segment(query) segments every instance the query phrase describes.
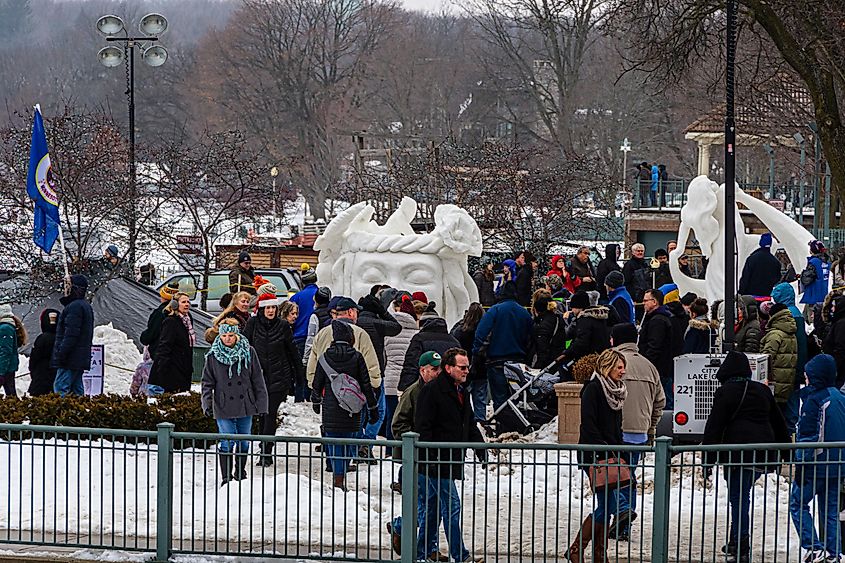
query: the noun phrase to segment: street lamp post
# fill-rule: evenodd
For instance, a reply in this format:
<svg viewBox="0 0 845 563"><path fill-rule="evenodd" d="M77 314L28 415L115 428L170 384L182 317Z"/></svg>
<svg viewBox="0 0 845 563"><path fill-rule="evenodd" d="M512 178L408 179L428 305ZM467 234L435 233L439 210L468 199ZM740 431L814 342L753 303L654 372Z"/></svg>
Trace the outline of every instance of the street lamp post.
<svg viewBox="0 0 845 563"><path fill-rule="evenodd" d="M129 172L129 198L132 209L128 218L129 242L127 261L130 267L134 268L136 257L137 219L134 209L137 198L137 183L135 149L135 128L134 71L135 49L138 48L141 52L142 59L148 66L159 67L166 62L168 55L167 51L163 46L156 44L159 40L158 36L166 31L168 24L167 19L160 14L150 13L143 17L139 24L139 30L142 35L137 37L130 36L122 19L114 15L104 15L97 20L96 28L105 38L107 42L123 42L123 49L113 46L106 46L98 51L98 58L103 65L110 68L119 66L123 61L127 66L127 89L129 121L129 145L128 150Z"/></svg>
<svg viewBox="0 0 845 563"><path fill-rule="evenodd" d="M769 199L771 200L775 199L775 153L774 148L769 144L767 143L762 146L769 156Z"/></svg>
<svg viewBox="0 0 845 563"><path fill-rule="evenodd" d="M276 180L279 173L278 167L274 166L270 170L270 174L272 178L272 205L273 223L275 228L278 228L277 207Z"/></svg>
<svg viewBox="0 0 845 563"><path fill-rule="evenodd" d="M623 211L626 206L628 188L627 183L627 156L631 149L632 148L627 137L625 137L619 151L623 151L623 184L622 188L623 196Z"/></svg>
<svg viewBox="0 0 845 563"><path fill-rule="evenodd" d="M724 299L725 309L725 326L723 342L723 352L733 351L735 346L735 310L736 254L735 195L735 161L736 131L734 100L737 10L736 0L727 0L726 7L727 16L726 67L726 92L725 131L725 203L724 207L725 217L725 291Z"/></svg>
<svg viewBox="0 0 845 563"><path fill-rule="evenodd" d="M805 140L803 136L800 132L796 132L793 137L800 147L800 164L799 187L799 222L803 227L804 221L805 186L806 176L806 172L805 168L806 160L806 149Z"/></svg>

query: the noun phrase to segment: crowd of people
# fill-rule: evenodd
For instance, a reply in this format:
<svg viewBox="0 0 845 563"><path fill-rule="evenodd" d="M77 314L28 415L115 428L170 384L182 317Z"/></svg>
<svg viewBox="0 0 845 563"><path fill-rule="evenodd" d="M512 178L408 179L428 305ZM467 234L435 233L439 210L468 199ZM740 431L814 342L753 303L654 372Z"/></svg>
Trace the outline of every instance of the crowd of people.
<svg viewBox="0 0 845 563"><path fill-rule="evenodd" d="M221 311L205 334L198 336L193 328L190 297L171 284L160 288L161 304L151 312L140 340L144 344L147 372L137 372L132 391L147 396L191 390L192 350L201 336L210 344L200 382L202 411L216 420L220 433L249 435L257 416L262 435L276 434L280 404L289 396L309 402L321 419L326 466L338 491L348 491L346 476L360 464L378 463L370 447L350 448L350 438L395 438L414 430L423 442L483 442L479 424L510 397L504 364L522 363L569 379L574 365L588 356L599 357L582 391L580 443L591 445L643 445L653 440L662 412L673 407L674 358L682 354L705 354L717 350L724 335L724 302L711 303L693 294L680 295L668 269L670 247L655 252L653 264L645 259L645 247L638 243L630 247L631 258L620 266L621 247L608 244L604 259L594 264L589 247L579 247L571 257L554 256L544 277L537 258L525 250L502 262L500 276L494 263L485 261L473 277L480 297L453 327L438 313L438 306L418 290L377 285L357 301L319 285L315 270L305 263L300 270L301 290L288 300L278 299L275 286L254 272L248 252L240 252ZM771 254L772 238L766 233L743 269L735 316L736 353L728 355L716 375L721 383L705 432L704 443L746 444L845 439L845 398L838 390L845 380L845 289L834 280L845 280L845 260L832 263L822 243L812 241L807 263L799 275L805 311L798 310L792 285L785 280L781 261ZM31 350L32 393L82 394L82 372L89 367L94 322L85 275L73 275L60 311L48 309L41 314L41 332ZM444 447L421 452L418 506L420 559L478 561L465 547L460 532L460 499L454 482L463 478L464 450ZM822 475L817 468L799 473L792 488L790 510L812 562L838 555L839 536L830 538L839 505L840 450L796 450L797 461L824 460ZM608 494L594 494L596 506L565 554L572 561L584 561L592 544L593 560L605 561L607 540L627 540L636 517L635 468L640 460L634 451L617 455L633 470L631 483ZM725 464L732 514L729 540L724 549L728 561L749 561L749 492L756 478L780 464L782 451L708 456L707 464ZM13 395L18 351L28 337L8 304L0 306L0 369L6 394ZM248 478L249 440L221 440L218 449L222 485ZM754 382L745 352L770 356L769 386ZM818 540L807 506L818 495L829 526ZM579 461L586 472L608 454L581 450ZM273 442L263 442L257 466L273 466ZM449 555L440 553L436 540L441 520L446 530ZM389 524L394 548L398 550L401 519ZM401 472L390 488L401 492ZM485 450L475 451L483 464Z"/></svg>

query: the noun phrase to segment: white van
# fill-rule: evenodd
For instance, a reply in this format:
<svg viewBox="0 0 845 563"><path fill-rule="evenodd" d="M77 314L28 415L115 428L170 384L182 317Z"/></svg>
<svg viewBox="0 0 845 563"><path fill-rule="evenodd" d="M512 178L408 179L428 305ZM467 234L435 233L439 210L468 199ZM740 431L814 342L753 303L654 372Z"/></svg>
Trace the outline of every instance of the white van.
<svg viewBox="0 0 845 563"><path fill-rule="evenodd" d="M278 299L286 300L300 290L299 278L295 270L281 269L256 269L255 273L262 276L276 286ZM193 307L200 308L201 296L202 273L183 271L172 274L161 283L156 286L157 291L163 286L174 282L178 283L179 290L188 294L191 298ZM205 309L208 313L215 314L222 311L219 302L221 297L229 291L228 278L230 270L219 270L212 272L209 276L209 283L207 301Z"/></svg>

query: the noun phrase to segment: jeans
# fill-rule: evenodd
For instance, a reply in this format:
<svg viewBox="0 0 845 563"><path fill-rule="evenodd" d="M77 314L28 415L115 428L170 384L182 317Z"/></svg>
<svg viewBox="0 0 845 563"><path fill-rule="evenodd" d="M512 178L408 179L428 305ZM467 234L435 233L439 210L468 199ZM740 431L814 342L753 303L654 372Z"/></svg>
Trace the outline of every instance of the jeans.
<svg viewBox="0 0 845 563"><path fill-rule="evenodd" d="M63 397L69 393L80 396L84 395L84 389L82 376L84 370L73 370L62 368L58 368L56 372L56 376L54 384L54 392Z"/></svg>
<svg viewBox="0 0 845 563"><path fill-rule="evenodd" d="M386 403L383 384L378 390L377 393L378 419L370 421L368 411L366 408L362 411L361 419L363 424L362 429L363 437L371 440L375 440L383 422L384 422L386 413Z"/></svg>
<svg viewBox="0 0 845 563"><path fill-rule="evenodd" d="M802 548L809 550L825 550L831 555L836 555L840 553L839 502L839 478L815 478L811 478L793 482L791 488L789 505L791 517L800 537ZM817 500L816 503L820 525L823 530L823 536L820 540L816 530L812 515L809 509L809 504L815 496Z"/></svg>
<svg viewBox="0 0 845 563"><path fill-rule="evenodd" d="M730 517L731 517L728 541L738 546L748 544L750 532L750 517L751 491L754 484L761 474L749 468L733 467L725 467L725 473L728 489L728 499L730 507Z"/></svg>
<svg viewBox="0 0 845 563"><path fill-rule="evenodd" d="M664 410L674 410L674 384L673 378L669 377L661 377L661 384L663 388L666 400Z"/></svg>
<svg viewBox="0 0 845 563"><path fill-rule="evenodd" d="M240 434L247 435L251 433L252 425L252 416L245 416L241 417L228 419L216 419L219 432L223 434ZM237 447L237 453L248 453L250 448L250 444L248 440L221 440L219 446L219 451L225 453L234 453Z"/></svg>
<svg viewBox="0 0 845 563"><path fill-rule="evenodd" d="M294 396L295 402L299 402L310 401L311 390L308 387L304 373L300 374L298 369L297 373L294 377ZM300 361L304 354L306 338L295 338L294 342Z"/></svg>
<svg viewBox="0 0 845 563"><path fill-rule="evenodd" d="M798 389L795 389L790 396L785 404L778 404L786 422L788 430L791 435L795 435L799 418L800 398Z"/></svg>
<svg viewBox="0 0 845 563"><path fill-rule="evenodd" d="M633 451L627 453L630 457L629 466L630 467L631 481L629 486L622 487L614 491L616 498L615 502L617 507L618 514L629 510L635 512L637 499L636 490L636 469L642 452ZM625 532L629 533L630 529L630 523L625 530L620 530L620 532Z"/></svg>
<svg viewBox="0 0 845 563"><path fill-rule="evenodd" d="M488 390L489 387L487 379L480 379L469 382L469 388L473 410L476 422L483 422L486 418L486 413Z"/></svg>
<svg viewBox="0 0 845 563"><path fill-rule="evenodd" d="M342 476L346 474L348 466L357 453L357 446L349 444L324 444L325 452L334 476ZM354 432L333 432L325 431L324 436L330 438L341 438L352 439L356 437Z"/></svg>
<svg viewBox="0 0 845 563"><path fill-rule="evenodd" d="M393 440L394 438L392 431L392 422L393 416L398 406L399 398L397 395L385 395L385 407L386 407L383 427L383 435L388 440ZM397 439L401 439L401 437L397 437Z"/></svg>
<svg viewBox="0 0 845 563"><path fill-rule="evenodd" d="M268 414L260 416L260 431L261 435L270 436L274 436L277 429L277 415L279 407L286 397L286 394L284 391L274 392L268 394L268 401L269 405ZM274 446L274 441L261 442L261 447L262 453L272 453Z"/></svg>
<svg viewBox="0 0 845 563"><path fill-rule="evenodd" d="M9 372L11 373L4 374L0 380L2 380L2 387L6 395L12 397L17 396L15 382L15 372Z"/></svg>
<svg viewBox="0 0 845 563"><path fill-rule="evenodd" d="M419 530L417 544L417 551L418 559L424 560L428 555L438 550L439 534L438 535L439 522L442 517L444 524L450 557L455 561L463 561L469 557L469 553L464 544L460 527L461 521L461 509L460 498L454 480L434 478L425 475L418 475L419 492L418 501L418 512Z"/></svg>
<svg viewBox="0 0 845 563"><path fill-rule="evenodd" d="M495 363L493 364L488 364L487 369L488 382L493 403L494 410L501 406L509 398L508 388L508 384L504 374L504 367L502 363Z"/></svg>

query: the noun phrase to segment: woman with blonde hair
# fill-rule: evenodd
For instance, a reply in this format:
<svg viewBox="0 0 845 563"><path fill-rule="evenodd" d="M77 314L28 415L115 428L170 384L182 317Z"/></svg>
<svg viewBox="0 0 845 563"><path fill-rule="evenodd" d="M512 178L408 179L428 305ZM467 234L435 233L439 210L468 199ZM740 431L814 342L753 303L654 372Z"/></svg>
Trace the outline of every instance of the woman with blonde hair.
<svg viewBox="0 0 845 563"><path fill-rule="evenodd" d="M594 373L581 392L581 419L579 445L622 445L622 408L628 393L623 379L627 362L621 353L613 349L607 349L599 355ZM586 517L578 534L564 556L569 561L580 563L586 559L586 550L592 540L594 553L591 561L604 563L607 559L606 548L606 530L615 509L612 502L615 497L612 491L606 489L593 495L596 507L592 514ZM627 466L627 453L583 450L578 452L579 464L586 473L598 462L614 458ZM633 510L615 515L617 526L624 526L637 517Z"/></svg>
<svg viewBox="0 0 845 563"><path fill-rule="evenodd" d="M225 319L235 319L238 323L240 331L243 331L250 316L250 312L252 295L244 291L236 292L232 297L231 300L220 314L214 318L212 325L205 333L206 342L213 343L219 333L219 324Z"/></svg>
<svg viewBox="0 0 845 563"><path fill-rule="evenodd" d="M219 333L206 356L206 362L203 370L201 402L204 414L215 418L220 433L251 435L253 415L268 415L269 405L268 394L258 354L241 333L236 320L230 318L220 321ZM232 480L241 480L247 477L246 467L250 442L246 440L221 440L218 451L222 486Z"/></svg>
<svg viewBox="0 0 845 563"><path fill-rule="evenodd" d="M176 393L190 391L193 369L193 357L192 348L197 343L190 313L191 302L188 293L177 292L164 309L165 317L161 325L161 332L155 357L148 380L148 389L151 395L166 392Z"/></svg>

